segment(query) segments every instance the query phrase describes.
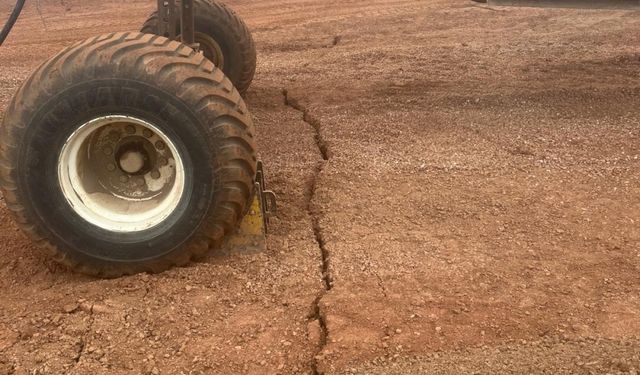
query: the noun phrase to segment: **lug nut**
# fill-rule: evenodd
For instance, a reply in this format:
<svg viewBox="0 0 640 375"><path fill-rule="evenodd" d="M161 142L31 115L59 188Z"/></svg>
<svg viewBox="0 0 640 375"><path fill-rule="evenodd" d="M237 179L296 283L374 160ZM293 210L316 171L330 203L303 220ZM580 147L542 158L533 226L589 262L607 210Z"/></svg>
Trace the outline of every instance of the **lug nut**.
<svg viewBox="0 0 640 375"><path fill-rule="evenodd" d="M164 150L165 146L164 142L160 141L157 141L155 144L156 148L159 150Z"/></svg>
<svg viewBox="0 0 640 375"><path fill-rule="evenodd" d="M113 151L113 149L112 148L107 146L108 147L103 148L103 151L105 155L112 155Z"/></svg>
<svg viewBox="0 0 640 375"><path fill-rule="evenodd" d="M151 138L153 135L152 131L148 129L144 129L143 131L143 135L147 138Z"/></svg>
<svg viewBox="0 0 640 375"><path fill-rule="evenodd" d="M168 160L166 158L162 157L160 158L159 159L159 164L162 166L166 166L168 164Z"/></svg>
<svg viewBox="0 0 640 375"><path fill-rule="evenodd" d="M134 134L136 131L135 127L132 125L127 125L125 129L128 134Z"/></svg>
<svg viewBox="0 0 640 375"><path fill-rule="evenodd" d="M109 163L107 166L107 170L112 172L113 171L117 168L116 167L113 163Z"/></svg>
<svg viewBox="0 0 640 375"><path fill-rule="evenodd" d="M151 175L152 178L157 180L158 179L162 176L161 175L159 171L152 171L150 175Z"/></svg>
<svg viewBox="0 0 640 375"><path fill-rule="evenodd" d="M123 176L120 176L119 180L121 181L119 182L125 183L129 181L129 177L124 175L122 175Z"/></svg>

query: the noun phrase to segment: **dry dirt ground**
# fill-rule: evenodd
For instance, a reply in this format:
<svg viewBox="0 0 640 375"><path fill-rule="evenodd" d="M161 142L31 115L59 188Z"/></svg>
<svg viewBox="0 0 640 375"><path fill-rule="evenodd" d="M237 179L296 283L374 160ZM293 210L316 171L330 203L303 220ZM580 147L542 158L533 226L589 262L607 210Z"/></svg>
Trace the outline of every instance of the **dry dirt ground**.
<svg viewBox="0 0 640 375"><path fill-rule="evenodd" d="M16 230L4 206L0 210L0 374L114 373L191 374L405 374L518 373L637 374L640 370L640 38L640 12L519 9L493 9L463 0L229 0L251 27L259 50L259 70L247 97L260 137L260 152L268 168L271 185L280 197L281 215L274 221L267 253L211 256L206 262L159 274L100 280L72 274L52 263ZM44 24L32 3L0 54L0 111L6 106L16 88L38 64L64 46L93 34L138 29L153 6L153 1L51 1L43 3Z"/></svg>

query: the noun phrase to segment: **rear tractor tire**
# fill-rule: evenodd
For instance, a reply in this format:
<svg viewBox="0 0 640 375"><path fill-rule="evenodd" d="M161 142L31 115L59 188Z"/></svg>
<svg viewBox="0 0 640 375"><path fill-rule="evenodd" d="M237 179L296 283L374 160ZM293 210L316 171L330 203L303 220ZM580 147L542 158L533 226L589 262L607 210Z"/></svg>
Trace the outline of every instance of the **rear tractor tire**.
<svg viewBox="0 0 640 375"><path fill-rule="evenodd" d="M203 54L225 73L240 93L247 91L253 79L256 68L256 50L254 41L248 28L241 18L231 8L216 0L194 0L195 16L195 40ZM158 34L158 13L154 11L145 22L142 28L142 33ZM175 31L176 35L180 35L180 25L178 24ZM180 1L176 1L179 9Z"/></svg>
<svg viewBox="0 0 640 375"><path fill-rule="evenodd" d="M141 272L159 272L202 256L211 248L220 247L226 235L235 229L251 201L257 164L251 119L243 100L223 73L201 54L178 42L154 35L138 33L117 33L92 38L69 47L42 65L22 86L7 109L0 135L0 185L8 207L23 230L59 262L83 273L105 277L113 277Z"/></svg>

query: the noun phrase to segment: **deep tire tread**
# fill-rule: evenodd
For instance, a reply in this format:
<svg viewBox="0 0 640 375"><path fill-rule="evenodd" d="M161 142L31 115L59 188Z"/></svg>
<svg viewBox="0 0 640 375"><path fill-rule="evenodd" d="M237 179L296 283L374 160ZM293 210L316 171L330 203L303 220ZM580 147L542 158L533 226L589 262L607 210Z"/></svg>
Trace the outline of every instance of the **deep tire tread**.
<svg viewBox="0 0 640 375"><path fill-rule="evenodd" d="M239 93L243 94L248 90L254 77L256 69L256 50L255 43L247 26L237 14L232 9L222 2L215 0L194 0L194 6L201 18L212 24L219 25L226 30L226 34L233 39L232 44L234 49L238 51L241 58L242 63L237 65L241 69L237 72L232 72L225 66L225 71L231 78L233 84ZM143 33L156 34L158 29L158 17L157 12L153 12L145 22L141 30Z"/></svg>
<svg viewBox="0 0 640 375"><path fill-rule="evenodd" d="M18 91L10 105L0 130L0 184L7 206L23 231L56 260L80 272L103 277L114 277L141 272L160 272L172 266L181 266L204 256L211 246L216 248L222 244L225 236L235 229L252 198L253 182L256 172L255 142L253 138L253 126L245 105L237 91L228 92L228 87L233 87L227 78L199 54L186 46L159 36L136 33L113 33L89 39L64 50L40 66ZM33 212L18 186L18 164L19 146L29 120L29 113L40 103L51 97L56 88L56 82L73 82L89 80L109 74L127 77L161 87L186 103L202 124L206 124L211 142L218 149L213 170L219 180L218 185L219 192L215 197L210 210L200 227L179 251L173 251L169 256L144 262L119 265L79 261L73 252L58 247L54 236ZM120 95L110 90L107 96ZM73 103L66 103L71 109Z"/></svg>

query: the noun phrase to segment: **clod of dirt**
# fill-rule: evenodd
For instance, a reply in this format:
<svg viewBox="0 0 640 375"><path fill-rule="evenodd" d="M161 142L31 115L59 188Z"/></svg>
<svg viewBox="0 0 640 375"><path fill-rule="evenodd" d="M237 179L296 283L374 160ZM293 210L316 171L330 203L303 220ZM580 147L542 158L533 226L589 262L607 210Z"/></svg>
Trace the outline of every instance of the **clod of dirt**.
<svg viewBox="0 0 640 375"><path fill-rule="evenodd" d="M78 310L80 306L76 303L71 303L69 304L65 304L63 307L63 311L66 313L70 314Z"/></svg>

